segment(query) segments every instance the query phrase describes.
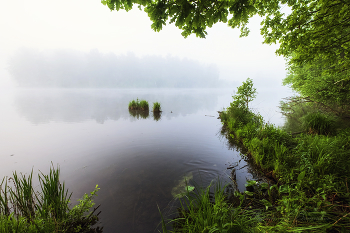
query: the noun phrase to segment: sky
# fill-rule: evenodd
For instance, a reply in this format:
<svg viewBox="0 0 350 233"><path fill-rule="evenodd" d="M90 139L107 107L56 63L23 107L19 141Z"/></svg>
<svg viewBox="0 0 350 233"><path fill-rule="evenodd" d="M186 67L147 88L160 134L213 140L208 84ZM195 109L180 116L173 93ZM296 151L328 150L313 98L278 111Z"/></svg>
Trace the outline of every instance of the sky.
<svg viewBox="0 0 350 233"><path fill-rule="evenodd" d="M70 49L86 52L96 49L102 53L115 53L116 55L132 53L139 57L151 55L191 59L206 64L213 64L218 67L221 79L233 80L239 83L243 81L248 77L252 78L257 85L280 87L283 79L286 75L284 58L274 55L278 46L262 44L263 39L260 33L260 17L252 18L249 26L251 31L249 37L239 38L240 30L229 28L227 24L219 23L207 30L208 34L205 40L192 35L185 39L181 35L181 31L172 24L165 26L161 32L154 32L151 28L151 22L146 13L136 8L128 12L122 11L111 11L99 1L87 0L64 0L56 1L32 0L30 1L0 1L0 87L15 87L16 83L12 81L7 69L9 58L17 51L22 48L36 49L42 51L46 51Z"/></svg>

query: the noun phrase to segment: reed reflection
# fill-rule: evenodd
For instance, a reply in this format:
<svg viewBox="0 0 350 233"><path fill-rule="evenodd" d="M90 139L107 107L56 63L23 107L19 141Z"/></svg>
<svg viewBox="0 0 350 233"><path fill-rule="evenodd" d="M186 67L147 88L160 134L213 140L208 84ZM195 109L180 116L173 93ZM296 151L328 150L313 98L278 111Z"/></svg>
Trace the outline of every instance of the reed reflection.
<svg viewBox="0 0 350 233"><path fill-rule="evenodd" d="M153 117L154 121L160 121L161 119L161 112L153 112Z"/></svg>
<svg viewBox="0 0 350 233"><path fill-rule="evenodd" d="M135 110L130 110L129 108L129 113L131 117L133 117L137 119L147 119L149 116L149 111Z"/></svg>

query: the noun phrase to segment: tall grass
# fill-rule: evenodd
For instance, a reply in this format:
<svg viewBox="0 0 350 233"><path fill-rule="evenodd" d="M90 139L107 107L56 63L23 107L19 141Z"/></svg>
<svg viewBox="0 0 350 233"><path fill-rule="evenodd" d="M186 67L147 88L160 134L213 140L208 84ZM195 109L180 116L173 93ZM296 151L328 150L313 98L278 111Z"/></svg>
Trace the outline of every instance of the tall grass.
<svg viewBox="0 0 350 233"><path fill-rule="evenodd" d="M19 176L15 171L12 178L4 178L1 183L0 188L0 232L92 232L103 232L99 227L93 228L92 226L96 224L98 220L98 214L95 214L96 208L90 212L90 209L93 205L92 199L98 190L98 186L90 195L84 195L79 204L70 209L69 205L71 194L69 194L64 184L59 181L59 170L52 167L48 176L42 173L38 175L41 191L35 191L33 187L32 178L33 170L29 176L23 175ZM9 179L13 184L8 184Z"/></svg>
<svg viewBox="0 0 350 233"><path fill-rule="evenodd" d="M181 207L178 209L179 213L178 217L169 221L165 221L162 215L162 228L163 232L194 232L192 233L201 232L257 232L256 226L259 221L258 215L252 211L243 209L242 207L243 199L241 198L239 202L233 203L228 201L228 193L224 191L228 186L221 187L220 182L218 182L214 187L214 191L210 191L213 189L212 184L205 188L203 188L196 186L195 192L191 192L187 191L186 195L180 200ZM172 224L172 230L168 230L167 224L168 225Z"/></svg>

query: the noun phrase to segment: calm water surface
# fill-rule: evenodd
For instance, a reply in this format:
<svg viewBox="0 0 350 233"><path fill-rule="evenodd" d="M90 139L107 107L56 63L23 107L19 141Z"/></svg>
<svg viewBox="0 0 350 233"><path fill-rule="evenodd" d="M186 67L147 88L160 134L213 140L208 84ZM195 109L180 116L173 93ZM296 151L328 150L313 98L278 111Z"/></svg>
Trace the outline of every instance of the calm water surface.
<svg viewBox="0 0 350 233"><path fill-rule="evenodd" d="M73 194L72 200L78 199L85 193L92 191L97 183L101 188L95 200L101 207L100 221L106 232L155 232L160 220L157 204L167 218L176 211L177 201L172 195L173 188L178 186L185 175L194 177L189 182L207 186L213 180L228 181L230 172L226 167L238 163L238 167L237 180L239 188L243 190L246 179L253 179L250 168L237 152L221 134L221 123L217 111L229 106L233 93L232 89L156 89L121 90L117 89L59 90L32 90L0 90L0 105L1 109L0 154L1 161L0 176L9 176L14 171L28 173L33 169L35 175L39 170L46 173L52 163L60 166L62 180ZM269 97L268 89L251 106L261 112L266 119L281 126L283 121L276 107L280 98L286 93L275 93L273 98ZM127 108L128 102L136 98L149 100L150 104L156 101L161 102L163 111L159 120L151 113L145 118L131 116Z"/></svg>

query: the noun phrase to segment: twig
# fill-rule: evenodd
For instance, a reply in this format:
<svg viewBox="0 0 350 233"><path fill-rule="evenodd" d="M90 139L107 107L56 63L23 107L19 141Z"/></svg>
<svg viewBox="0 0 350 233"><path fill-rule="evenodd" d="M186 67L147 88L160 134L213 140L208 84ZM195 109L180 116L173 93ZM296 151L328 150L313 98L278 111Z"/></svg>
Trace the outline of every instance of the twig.
<svg viewBox="0 0 350 233"><path fill-rule="evenodd" d="M347 214L340 218L334 223L333 222L333 226L337 223L343 218L350 214L350 213L347 213Z"/></svg>

